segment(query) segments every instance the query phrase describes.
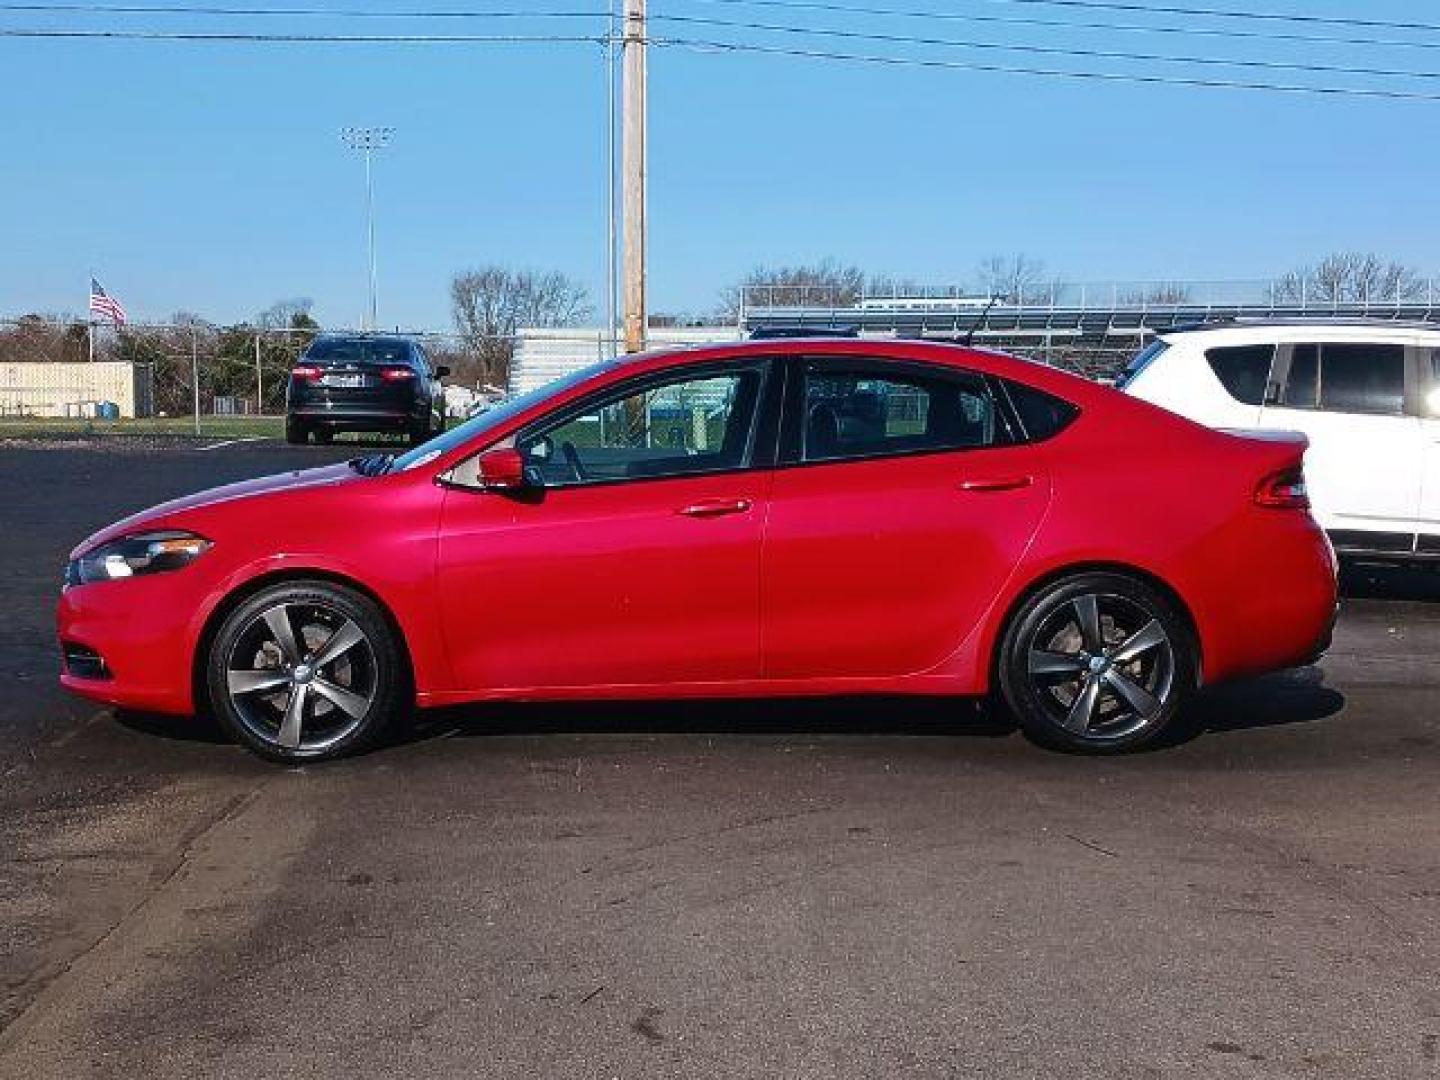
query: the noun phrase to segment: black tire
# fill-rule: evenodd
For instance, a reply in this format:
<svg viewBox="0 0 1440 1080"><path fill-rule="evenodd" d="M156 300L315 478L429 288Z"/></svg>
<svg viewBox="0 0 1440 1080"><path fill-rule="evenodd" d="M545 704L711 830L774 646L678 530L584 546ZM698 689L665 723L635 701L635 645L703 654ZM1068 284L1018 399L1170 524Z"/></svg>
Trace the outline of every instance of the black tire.
<svg viewBox="0 0 1440 1080"><path fill-rule="evenodd" d="M1179 708L1196 686L1196 649L1189 621L1168 597L1141 580L1118 573L1085 572L1055 580L1030 597L1014 612L1002 638L997 661L997 682L1002 699L1028 737L1043 746L1073 752L1110 753L1134 749L1157 740L1174 722Z"/></svg>
<svg viewBox="0 0 1440 1080"><path fill-rule="evenodd" d="M206 684L212 711L226 732L264 759L291 764L329 760L373 746L404 709L408 680L399 644L384 615L372 600L356 591L328 581L294 581L263 588L229 613L215 634L206 659ZM290 709L298 692L301 698L293 718ZM326 659L327 646L339 650ZM288 625L290 642L281 641Z"/></svg>
<svg viewBox="0 0 1440 1080"><path fill-rule="evenodd" d="M422 444L431 438L433 433L429 421L427 420L411 427L408 433L408 441L413 446L417 446Z"/></svg>
<svg viewBox="0 0 1440 1080"><path fill-rule="evenodd" d="M314 432L315 442L320 445L329 445L333 443L335 436L335 432L325 428L316 428Z"/></svg>
<svg viewBox="0 0 1440 1080"><path fill-rule="evenodd" d="M308 440L309 432L307 427L298 421L288 417L285 426L285 438L287 443L296 445L305 444Z"/></svg>

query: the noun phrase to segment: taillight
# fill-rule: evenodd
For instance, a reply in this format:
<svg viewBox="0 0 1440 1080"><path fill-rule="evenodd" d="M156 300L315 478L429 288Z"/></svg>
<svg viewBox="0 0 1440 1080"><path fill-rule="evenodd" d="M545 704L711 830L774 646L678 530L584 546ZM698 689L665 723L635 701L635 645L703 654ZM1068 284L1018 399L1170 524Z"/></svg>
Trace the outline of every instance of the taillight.
<svg viewBox="0 0 1440 1080"><path fill-rule="evenodd" d="M1303 469L1299 467L1292 467L1266 477L1260 484L1255 493L1255 501L1258 505L1273 508L1298 509L1308 509L1310 505Z"/></svg>
<svg viewBox="0 0 1440 1080"><path fill-rule="evenodd" d="M412 368L404 367L387 367L381 369L380 373L383 379L388 382L397 382L406 381L414 378L415 373Z"/></svg>
<svg viewBox="0 0 1440 1080"><path fill-rule="evenodd" d="M314 365L301 364L294 367L291 373L293 379L303 382L309 382L314 381L320 378L322 373L321 368Z"/></svg>

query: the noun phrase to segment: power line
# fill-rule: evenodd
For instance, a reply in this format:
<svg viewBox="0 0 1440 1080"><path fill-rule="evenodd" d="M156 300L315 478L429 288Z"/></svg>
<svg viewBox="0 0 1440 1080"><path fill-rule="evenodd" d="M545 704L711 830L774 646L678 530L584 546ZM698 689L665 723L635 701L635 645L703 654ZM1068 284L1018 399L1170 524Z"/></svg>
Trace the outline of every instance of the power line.
<svg viewBox="0 0 1440 1080"><path fill-rule="evenodd" d="M993 3L1005 3L1083 9L1264 21L1374 29L1402 30L1440 33L1440 24L1414 21L1402 21L1336 16L1304 15L1268 11L1252 12L1213 8L1172 5L1160 6L1115 0L986 0Z"/></svg>
<svg viewBox="0 0 1440 1080"><path fill-rule="evenodd" d="M1172 86L1194 88L1274 92L1290 94L1431 102L1440 102L1440 94L1405 90L1202 78L1134 72L1084 71L1030 66L870 54L680 37L650 38L649 44L711 52L748 53L837 61L882 66L1008 74L1066 80ZM271 44L298 43L355 44L606 44L606 35L376 34L329 34L113 30L22 29L0 28L0 38L82 39Z"/></svg>
<svg viewBox="0 0 1440 1080"><path fill-rule="evenodd" d="M803 10L860 15L1069 30L1088 30L1142 34L1223 38L1229 40L1251 40L1337 46L1351 46L1432 50L1440 48L1440 43L1397 38L1365 37L1226 27L1154 25L1141 23L980 14L971 12L942 12L859 5L843 5L823 2L807 3L802 0L692 0L697 3L739 7Z"/></svg>
<svg viewBox="0 0 1440 1080"><path fill-rule="evenodd" d="M682 38L652 38L651 44L707 51L754 53L860 63L887 66L1011 74L1071 80L1166 85L1196 88L1277 92L1290 94L1440 102L1440 94L1417 91L1227 80L1168 75L1069 70L1016 65L891 56Z"/></svg>
<svg viewBox="0 0 1440 1080"><path fill-rule="evenodd" d="M411 44L605 44L606 35L494 34L360 34L224 32L113 30L25 29L0 28L0 38L42 38L234 43L270 43L359 44L382 43Z"/></svg>
<svg viewBox="0 0 1440 1080"><path fill-rule="evenodd" d="M1387 30L1414 31L1440 34L1440 23L1294 14L1266 11L1260 12L1176 5L1155 5L1117 0L983 0L988 3L1040 6L1084 10L1099 10L1148 15L1167 15ZM847 14L871 14L923 18L952 18L954 13L837 3L832 0L770 0L769 6Z"/></svg>
<svg viewBox="0 0 1440 1080"><path fill-rule="evenodd" d="M1440 71L1423 71L1342 66L1295 62L1221 58L1212 56L1173 55L1113 50L1102 50L1028 44L1011 44L822 28L804 28L781 24L746 22L681 15L656 15L651 18L656 21L796 35L825 37L893 44L1021 53L1093 59L1245 68L1258 70L1391 78L1440 79Z"/></svg>
<svg viewBox="0 0 1440 1080"><path fill-rule="evenodd" d="M0 12L24 13L114 14L301 17L441 19L556 19L607 18L609 13L600 9L581 11L485 10L452 9L415 11L300 7L278 8L242 7L211 5L168 6L143 4L47 3L0 3Z"/></svg>
<svg viewBox="0 0 1440 1080"><path fill-rule="evenodd" d="M1440 48L1440 43L1388 38L1340 36L1197 26L1180 27L1104 21L1063 20L1038 17L989 15L966 12L942 12L879 6L842 4L819 0L694 0L698 3L952 21L986 24L1164 35L1195 36L1332 45L1420 49L1429 50ZM608 12L600 10L560 11L452 9L421 9L417 10L292 7L251 7L216 5L180 5L76 3L0 3L0 12L149 15L190 15L236 17L315 17L431 20L608 18ZM1223 13L1209 9L1163 9L1129 5L1086 4L1093 7L1151 11L1208 11L1217 17ZM1440 25L1418 24L1393 24L1410 29L1429 28L1440 34ZM1039 0L986 0L1001 3L1043 2ZM1248 13L1224 12L1227 17L1246 18ZM1275 16L1300 20L1301 16Z"/></svg>

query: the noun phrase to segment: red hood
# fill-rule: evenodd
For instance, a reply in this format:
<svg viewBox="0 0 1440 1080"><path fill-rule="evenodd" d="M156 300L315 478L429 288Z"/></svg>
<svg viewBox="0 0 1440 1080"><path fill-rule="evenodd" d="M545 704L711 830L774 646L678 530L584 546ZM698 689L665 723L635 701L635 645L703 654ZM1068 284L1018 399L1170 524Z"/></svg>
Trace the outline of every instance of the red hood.
<svg viewBox="0 0 1440 1080"><path fill-rule="evenodd" d="M98 531L79 544L71 553L71 559L101 543L149 527L185 527L185 522L177 517L185 512L206 508L234 500L252 498L272 493L340 483L356 479L358 475L344 462L332 465L262 477L209 489L163 503L125 518Z"/></svg>

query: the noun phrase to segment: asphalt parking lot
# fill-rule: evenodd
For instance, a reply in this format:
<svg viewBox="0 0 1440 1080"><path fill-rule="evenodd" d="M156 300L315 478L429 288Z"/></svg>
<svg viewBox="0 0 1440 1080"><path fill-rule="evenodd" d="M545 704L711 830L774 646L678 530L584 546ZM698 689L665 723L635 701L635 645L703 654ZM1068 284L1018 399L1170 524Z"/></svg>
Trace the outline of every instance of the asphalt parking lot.
<svg viewBox="0 0 1440 1080"><path fill-rule="evenodd" d="M896 701L475 708L430 717L403 743L333 766L288 771L265 765L196 722L117 717L59 692L50 618L65 552L93 528L160 499L228 480L344 457L345 450L253 443L218 448L117 442L0 446L0 533L7 562L0 585L0 1076L969 1077L1440 1077L1440 573L1350 572L1334 651L1318 667L1212 690L1193 705L1194 740L1141 755L1099 761L1043 753L1000 724L953 703Z"/></svg>

